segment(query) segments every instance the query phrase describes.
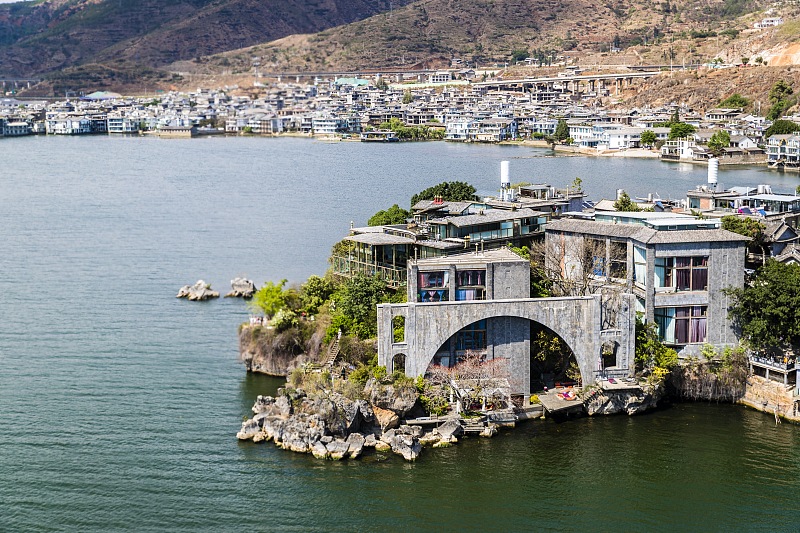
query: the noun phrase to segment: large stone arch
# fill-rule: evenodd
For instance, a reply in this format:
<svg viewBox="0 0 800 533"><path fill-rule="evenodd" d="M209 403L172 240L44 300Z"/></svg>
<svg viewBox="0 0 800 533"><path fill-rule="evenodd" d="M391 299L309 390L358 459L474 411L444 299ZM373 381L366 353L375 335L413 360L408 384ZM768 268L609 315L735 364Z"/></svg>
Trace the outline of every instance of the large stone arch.
<svg viewBox="0 0 800 533"><path fill-rule="evenodd" d="M635 323L632 296L622 295L618 317L618 329L602 331L600 296L579 297L431 303L383 304L378 308L379 352L379 363L390 368L394 355L401 353L406 354L405 374L414 377L424 374L438 349L451 337L461 329L480 320L504 317L536 322L548 328L563 339L572 351L579 366L583 382L589 384L595 382L601 363L601 349L603 342L611 339L619 341L620 348L617 358L617 367L632 369ZM525 387L517 392L529 393L530 383L529 336L528 351L517 350L518 355L511 357L511 372ZM393 343L391 323L392 317L404 313L406 317L404 343ZM522 327L518 323L509 325L510 330ZM515 337L511 331L509 338Z"/></svg>

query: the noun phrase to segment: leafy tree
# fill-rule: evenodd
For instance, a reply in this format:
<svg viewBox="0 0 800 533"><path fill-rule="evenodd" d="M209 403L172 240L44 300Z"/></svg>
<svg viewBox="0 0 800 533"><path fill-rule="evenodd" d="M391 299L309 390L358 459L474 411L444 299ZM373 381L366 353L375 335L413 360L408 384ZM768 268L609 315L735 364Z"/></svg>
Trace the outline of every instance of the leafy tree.
<svg viewBox="0 0 800 533"><path fill-rule="evenodd" d="M672 349L663 344L658 335L657 325L654 322L646 323L639 317L637 317L635 328L636 336L635 361L640 368L652 370L657 373L655 369L671 370L677 363L677 353ZM667 372L662 372L663 376Z"/></svg>
<svg viewBox="0 0 800 533"><path fill-rule="evenodd" d="M402 103L405 104L410 104L413 100L413 96L410 90L407 89L404 93L403 96Z"/></svg>
<svg viewBox="0 0 800 533"><path fill-rule="evenodd" d="M341 328L344 333L352 333L363 339L371 338L377 336L377 305L390 299L390 293L386 286L385 281L378 276L370 277L362 274L358 274L344 283L334 295L335 303L335 313L339 316L339 320L334 320L329 331L333 328Z"/></svg>
<svg viewBox="0 0 800 533"><path fill-rule="evenodd" d="M780 100L784 100L793 94L793 90L789 84L783 80L778 80L773 86L770 90L769 94L769 98L770 102L774 104L780 101Z"/></svg>
<svg viewBox="0 0 800 533"><path fill-rule="evenodd" d="M725 130L720 130L715 132L709 140L707 144L709 149L710 149L716 153L720 153L722 149L730 146L730 134Z"/></svg>
<svg viewBox="0 0 800 533"><path fill-rule="evenodd" d="M767 252L766 251L766 236L764 232L766 227L763 223L755 219L746 217L741 217L734 215L727 215L722 217L721 222L721 228L748 237L752 239L749 246L760 251L762 258L762 262L766 261Z"/></svg>
<svg viewBox="0 0 800 533"><path fill-rule="evenodd" d="M332 280L314 275L311 275L301 287L301 298L303 310L309 314L316 314L321 306L330 299L336 287Z"/></svg>
<svg viewBox="0 0 800 533"><path fill-rule="evenodd" d="M772 125L764 132L764 138L768 138L773 135L782 134L791 134L800 131L800 125L792 121L783 119L779 119L774 121Z"/></svg>
<svg viewBox="0 0 800 533"><path fill-rule="evenodd" d="M368 221L368 226L376 226L398 224L404 224L411 215L410 211L400 208L396 203L388 209L379 211L372 216Z"/></svg>
<svg viewBox="0 0 800 533"><path fill-rule="evenodd" d="M554 138L559 141L563 141L569 138L569 127L565 119L559 119L554 134Z"/></svg>
<svg viewBox="0 0 800 533"><path fill-rule="evenodd" d="M632 201L630 197L627 193L623 191L619 198L614 202L613 206L617 211L626 212L637 212L642 210L636 203Z"/></svg>
<svg viewBox="0 0 800 533"><path fill-rule="evenodd" d="M436 196L440 197L445 201L474 201L478 200L475 187L464 182L457 181L451 182L443 182L437 185L428 188L412 196L411 201L412 206L423 200L433 200Z"/></svg>
<svg viewBox="0 0 800 533"><path fill-rule="evenodd" d="M516 49L511 52L511 58L514 63L518 62L523 61L530 56L529 52L526 50Z"/></svg>
<svg viewBox="0 0 800 533"><path fill-rule="evenodd" d="M675 124L677 124L681 122L680 120L679 111L676 107L671 118L669 122L670 125Z"/></svg>
<svg viewBox="0 0 800 533"><path fill-rule="evenodd" d="M383 77L381 77L377 79L375 83L375 87L380 90L387 90L388 88L388 84Z"/></svg>
<svg viewBox="0 0 800 533"><path fill-rule="evenodd" d="M284 279L278 285L271 282L265 283L254 295L252 299L249 303L249 307L257 312L263 312L265 316L270 317L274 316L278 311L286 306L286 295L283 289L288 280Z"/></svg>
<svg viewBox="0 0 800 533"><path fill-rule="evenodd" d="M717 105L722 108L744 108L751 104L749 100L738 93L735 93L723 100Z"/></svg>
<svg viewBox="0 0 800 533"><path fill-rule="evenodd" d="M678 123L673 123L670 127L670 132L668 137L670 140L688 137L696 131L695 127L689 124L681 122L676 122Z"/></svg>
<svg viewBox="0 0 800 533"><path fill-rule="evenodd" d="M783 80L780 80L774 84L769 93L769 101L773 104L766 116L770 120L775 120L784 115L784 114L794 103L794 99L791 98L793 91L790 85Z"/></svg>
<svg viewBox="0 0 800 533"><path fill-rule="evenodd" d="M654 145L657 139L656 133L650 130L646 130L641 133L640 140L642 144L646 146L650 146Z"/></svg>
<svg viewBox="0 0 800 533"><path fill-rule="evenodd" d="M731 289L725 292L734 298L729 315L752 348L759 351L770 351L791 348L796 352L800 347L800 265L794 264L788 265L770 260L759 269L753 282L744 288Z"/></svg>

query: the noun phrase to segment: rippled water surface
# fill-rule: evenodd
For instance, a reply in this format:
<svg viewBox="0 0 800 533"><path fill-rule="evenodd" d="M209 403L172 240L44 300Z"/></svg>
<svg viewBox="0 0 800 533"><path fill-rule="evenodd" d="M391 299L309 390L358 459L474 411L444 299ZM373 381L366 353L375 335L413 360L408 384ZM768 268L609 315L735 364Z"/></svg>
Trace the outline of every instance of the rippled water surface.
<svg viewBox="0 0 800 533"><path fill-rule="evenodd" d="M633 195L683 196L686 189L704 180L704 169L649 161L546 157L548 152L510 147L453 145L441 143L385 145L238 138L177 140L96 137L0 139L0 414L0 530L143 530L160 531L247 530L328 531L425 529L430 530L796 530L800 476L800 429L751 411L724 405L684 404L644 416L588 419L565 423L533 422L489 440L470 439L448 450L426 451L415 465L393 458L333 463L236 440L234 435L257 394L275 391L277 379L247 375L237 362L236 327L248 314L241 301L187 302L173 298L179 286L202 278L224 292L231 278L244 274L258 282L287 278L294 283L325 270L329 247L346 232L351 220L360 225L375 211L396 202L405 207L412 193L444 180L464 179L486 193L496 190L500 159L510 159L513 181L544 181L561 187L579 175L592 198L612 197L616 188L625 188ZM798 177L748 168L719 173L724 185L771 183L776 191L794 190Z"/></svg>

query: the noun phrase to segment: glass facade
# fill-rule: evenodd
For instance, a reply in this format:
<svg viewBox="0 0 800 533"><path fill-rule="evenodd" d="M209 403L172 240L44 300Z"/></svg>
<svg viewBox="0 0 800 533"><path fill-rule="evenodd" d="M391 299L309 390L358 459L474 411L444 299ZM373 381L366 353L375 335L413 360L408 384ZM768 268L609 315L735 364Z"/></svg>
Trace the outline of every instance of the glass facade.
<svg viewBox="0 0 800 533"><path fill-rule="evenodd" d="M486 270L459 270L456 275L457 280L456 289L456 301L485 300L486 298L485 286L486 282Z"/></svg>

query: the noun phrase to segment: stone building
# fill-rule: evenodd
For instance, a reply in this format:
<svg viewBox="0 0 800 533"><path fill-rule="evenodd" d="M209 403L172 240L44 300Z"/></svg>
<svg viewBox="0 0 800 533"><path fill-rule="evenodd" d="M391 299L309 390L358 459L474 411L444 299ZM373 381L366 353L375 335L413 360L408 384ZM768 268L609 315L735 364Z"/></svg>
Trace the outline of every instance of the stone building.
<svg viewBox="0 0 800 533"><path fill-rule="evenodd" d="M414 377L425 373L431 363L452 367L467 350L482 352L487 360L502 358L509 360L510 382L514 394L529 395L531 391L531 322L535 322L553 331L571 348L585 384L592 383L604 369L601 349L604 342L615 342L619 348L611 365L622 375L628 375L633 366L635 316L633 312L634 300L631 295L619 299L619 320L615 329L602 329L600 296L530 299L530 263L505 248L434 258L410 260L408 266L408 302L403 304L382 304L378 306L378 362L391 371L402 368L407 375ZM404 324L404 339L395 339L394 332L400 324Z"/></svg>
<svg viewBox="0 0 800 533"><path fill-rule="evenodd" d="M559 271L566 278L589 274L594 290L610 289L634 295L636 310L648 322L656 322L661 340L687 354L694 354L703 343L723 346L735 344L738 339L727 314L731 299L722 291L727 288L740 288L744 285L745 247L748 238L719 228L719 220L705 220L668 213L635 213L616 212L595 215L594 219L564 219L553 221L546 227L546 247L551 270Z"/></svg>

